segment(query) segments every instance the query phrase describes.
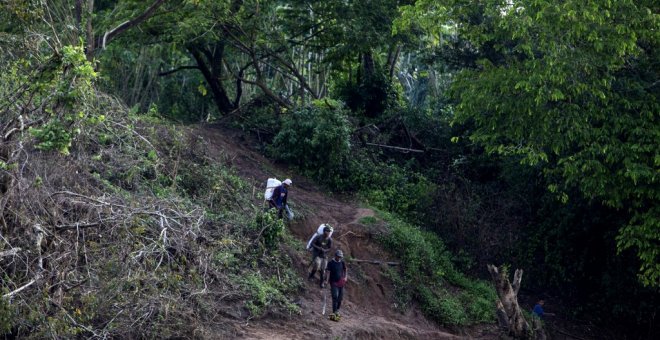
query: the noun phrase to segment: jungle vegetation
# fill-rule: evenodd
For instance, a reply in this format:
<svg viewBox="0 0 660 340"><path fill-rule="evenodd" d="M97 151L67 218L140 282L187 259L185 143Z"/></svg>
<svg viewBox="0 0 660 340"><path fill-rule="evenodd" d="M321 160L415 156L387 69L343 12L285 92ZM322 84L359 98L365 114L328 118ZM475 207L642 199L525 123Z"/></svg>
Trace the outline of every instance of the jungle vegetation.
<svg viewBox="0 0 660 340"><path fill-rule="evenodd" d="M381 211L391 223L392 231L381 244L412 264L391 277L411 290L401 292L402 307L416 300L435 321L454 326L494 321L485 264L524 269L523 291L530 296L544 295L561 302L565 316L633 338L651 337L659 331L657 316L660 282L660 6L657 1L431 0L24 0L2 0L0 6L0 244L3 297L0 306L0 331L7 335L40 337L97 336L182 336L195 323L210 322L209 284L225 288L211 291L228 304L241 302L252 317L275 313L295 315L298 307L289 301L302 284L274 244L295 245L282 223L250 202L251 186L227 164L210 161L204 150L209 147L182 130L190 124L224 124L259 139L262 153L319 182L327 192L348 194ZM447 297L446 288L423 286L411 272L463 288L462 295Z"/></svg>

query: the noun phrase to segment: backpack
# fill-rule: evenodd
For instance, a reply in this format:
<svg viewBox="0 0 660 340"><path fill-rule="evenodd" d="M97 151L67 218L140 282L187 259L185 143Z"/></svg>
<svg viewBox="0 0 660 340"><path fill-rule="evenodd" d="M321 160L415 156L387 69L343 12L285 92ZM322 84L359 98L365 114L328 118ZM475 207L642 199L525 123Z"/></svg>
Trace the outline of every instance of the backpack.
<svg viewBox="0 0 660 340"><path fill-rule="evenodd" d="M280 181L275 178L268 178L267 182L266 183L266 189L264 195L265 200L271 200L275 188L281 185L281 181Z"/></svg>
<svg viewBox="0 0 660 340"><path fill-rule="evenodd" d="M306 249L310 251L312 250L312 243L315 237L323 235L323 230L326 226L326 224L321 224L318 228L316 232L311 236L307 244ZM334 231L334 229L332 229L329 235L329 238L331 238Z"/></svg>

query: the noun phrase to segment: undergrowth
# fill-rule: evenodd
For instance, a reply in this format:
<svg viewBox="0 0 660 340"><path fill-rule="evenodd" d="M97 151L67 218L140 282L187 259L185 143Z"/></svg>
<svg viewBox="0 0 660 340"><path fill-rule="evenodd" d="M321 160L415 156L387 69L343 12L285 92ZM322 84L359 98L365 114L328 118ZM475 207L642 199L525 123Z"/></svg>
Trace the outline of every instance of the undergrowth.
<svg viewBox="0 0 660 340"><path fill-rule="evenodd" d="M100 337L123 338L184 337L193 335L218 334L216 315L239 320L274 314L288 316L301 313L290 297L301 288L301 283L287 256L282 256L280 246L284 227L281 221L254 203L252 184L240 178L223 157L210 154L205 141L180 127L161 121L155 106L147 113L133 113L112 98L97 92L95 101L87 104L88 109L104 113L104 119L78 132L64 153L59 146L46 147L42 137L24 131L6 145L0 176L2 180L2 251L15 249L18 255L2 259L2 294L9 294L0 306L0 332L11 337L44 338Z"/></svg>
<svg viewBox="0 0 660 340"><path fill-rule="evenodd" d="M268 146L268 153L277 160L282 161L325 186L329 191L357 193L363 201L374 207L396 213L416 222L421 221L425 210L431 206L437 186L421 174L407 166L375 159L371 153L354 145L351 132L354 128L348 118L348 113L339 102L328 100L314 102L308 106L296 109L282 119L282 126L273 139L272 144Z"/></svg>
<svg viewBox="0 0 660 340"><path fill-rule="evenodd" d="M461 326L482 323L494 322L494 306L497 299L494 288L484 281L468 278L454 267L451 253L446 248L443 242L436 234L426 231L403 221L390 214L381 212L378 214L387 222L389 230L379 238L385 248L400 260L401 266L399 271L390 269L387 274L393 281L396 291L397 307L406 310L414 300L418 301L423 312L431 319L448 326Z"/></svg>

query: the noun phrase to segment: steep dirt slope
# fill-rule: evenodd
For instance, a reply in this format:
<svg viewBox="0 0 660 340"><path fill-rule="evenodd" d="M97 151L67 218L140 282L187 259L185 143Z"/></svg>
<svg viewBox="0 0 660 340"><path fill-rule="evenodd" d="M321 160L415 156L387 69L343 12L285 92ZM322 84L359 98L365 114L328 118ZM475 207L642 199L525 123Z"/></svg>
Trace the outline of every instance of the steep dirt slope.
<svg viewBox="0 0 660 340"><path fill-rule="evenodd" d="M384 274L386 268L377 265L364 263L349 263L349 281L347 285L342 310L343 319L338 323L329 320L321 314L324 294L327 294L327 310L331 312L331 300L328 288L321 290L316 283L308 282L298 301L303 315L285 319L270 319L254 320L237 327L237 336L252 339L301 339L305 338L358 339L424 339L491 338L488 334L454 335L427 320L416 307L403 314L395 309L394 288L391 282ZM298 217L289 226L289 232L304 243L321 223L330 223L337 228L333 235L334 247L342 249L349 258L364 259L393 260L378 245L374 238L382 228L377 225L365 225L360 222L361 218L374 215L371 210L359 207L356 203L327 195L310 181L274 164L253 149L250 139L239 132L218 126L196 127L195 132L209 142L212 153L228 155L241 176L254 183L255 188L261 188L268 177L276 176L281 179L289 176L294 180L290 193L290 201L295 204ZM305 277L306 266L309 262L309 254L303 251L291 251L290 255L293 259L301 276ZM259 200L261 192L255 189L255 201Z"/></svg>

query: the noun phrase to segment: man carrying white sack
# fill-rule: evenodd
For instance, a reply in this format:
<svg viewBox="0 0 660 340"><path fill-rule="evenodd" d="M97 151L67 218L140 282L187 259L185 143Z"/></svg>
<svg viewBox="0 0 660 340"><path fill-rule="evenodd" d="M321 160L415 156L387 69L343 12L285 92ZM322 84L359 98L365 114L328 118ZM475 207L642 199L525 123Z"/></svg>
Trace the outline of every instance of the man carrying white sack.
<svg viewBox="0 0 660 340"><path fill-rule="evenodd" d="M318 235L318 236L323 235L325 227L329 227L330 229L329 237L331 238L334 230L332 226L327 223L325 223L320 225L319 226L317 230L310 238L307 243L306 248L307 250L312 251L313 247L312 248L312 243L315 237Z"/></svg>
<svg viewBox="0 0 660 340"><path fill-rule="evenodd" d="M324 273L327 265L327 256L332 246L332 241L330 237L331 227L326 226L323 231L323 235L316 235L312 242L312 246L313 258L308 278L309 280L313 280L316 272L319 271L320 273L320 278L319 283L321 288L325 287Z"/></svg>
<svg viewBox="0 0 660 340"><path fill-rule="evenodd" d="M278 217L281 218L283 217L283 212L286 211L288 219L292 219L292 214L288 208L287 203L288 193L288 189L292 184L291 179L285 179L281 184L274 189L270 200L268 200L270 206L276 208L278 212Z"/></svg>

